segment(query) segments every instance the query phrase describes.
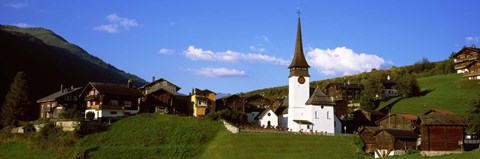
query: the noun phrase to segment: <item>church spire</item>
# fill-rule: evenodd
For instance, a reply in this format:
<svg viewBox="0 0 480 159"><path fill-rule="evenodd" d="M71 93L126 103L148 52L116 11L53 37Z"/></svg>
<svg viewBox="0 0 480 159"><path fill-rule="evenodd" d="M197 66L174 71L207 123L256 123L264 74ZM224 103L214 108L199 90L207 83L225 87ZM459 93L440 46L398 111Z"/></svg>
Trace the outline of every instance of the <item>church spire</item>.
<svg viewBox="0 0 480 159"><path fill-rule="evenodd" d="M290 76L309 76L308 71L309 66L305 58L303 50L302 38L301 31L300 17L298 17L298 21L296 41L295 47L294 56L291 63L288 68L290 69Z"/></svg>

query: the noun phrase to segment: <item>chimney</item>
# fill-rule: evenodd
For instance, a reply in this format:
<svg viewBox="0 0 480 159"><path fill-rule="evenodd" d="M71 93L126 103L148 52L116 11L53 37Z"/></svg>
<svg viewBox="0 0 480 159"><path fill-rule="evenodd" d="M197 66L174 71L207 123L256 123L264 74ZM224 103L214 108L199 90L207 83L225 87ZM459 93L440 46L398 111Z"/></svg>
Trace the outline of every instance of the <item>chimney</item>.
<svg viewBox="0 0 480 159"><path fill-rule="evenodd" d="M132 81L133 80L129 79L127 85L128 88L132 88Z"/></svg>
<svg viewBox="0 0 480 159"><path fill-rule="evenodd" d="M152 82L156 81L155 80L155 76L152 76Z"/></svg>
<svg viewBox="0 0 480 159"><path fill-rule="evenodd" d="M390 75L387 75L387 80L390 80Z"/></svg>
<svg viewBox="0 0 480 159"><path fill-rule="evenodd" d="M64 89L63 85L63 83L60 88L60 92L63 93L64 90L63 87Z"/></svg>

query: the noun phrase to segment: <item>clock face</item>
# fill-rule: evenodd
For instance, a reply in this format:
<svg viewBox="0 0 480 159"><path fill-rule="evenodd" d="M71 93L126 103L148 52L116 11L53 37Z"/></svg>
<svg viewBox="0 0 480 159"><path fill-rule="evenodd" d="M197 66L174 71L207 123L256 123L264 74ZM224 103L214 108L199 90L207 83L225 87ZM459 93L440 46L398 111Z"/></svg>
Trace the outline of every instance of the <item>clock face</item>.
<svg viewBox="0 0 480 159"><path fill-rule="evenodd" d="M301 75L298 79L298 81L300 84L304 84L305 82L305 78L302 76Z"/></svg>

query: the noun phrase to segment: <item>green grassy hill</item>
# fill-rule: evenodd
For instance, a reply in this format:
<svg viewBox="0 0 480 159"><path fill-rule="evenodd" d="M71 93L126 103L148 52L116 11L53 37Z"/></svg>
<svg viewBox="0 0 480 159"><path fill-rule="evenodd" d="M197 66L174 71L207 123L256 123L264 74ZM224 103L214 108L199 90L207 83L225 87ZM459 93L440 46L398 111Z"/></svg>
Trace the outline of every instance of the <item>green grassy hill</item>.
<svg viewBox="0 0 480 159"><path fill-rule="evenodd" d="M470 103L475 99L479 99L480 87L480 81L474 80L468 80L460 74L450 74L446 75L441 75L421 78L417 79L422 90L422 95L418 97L406 98L404 99L397 97L381 103L379 109L385 109L386 106L391 107L392 112L396 112L409 113L419 115L431 109L445 109L460 114L465 114Z"/></svg>

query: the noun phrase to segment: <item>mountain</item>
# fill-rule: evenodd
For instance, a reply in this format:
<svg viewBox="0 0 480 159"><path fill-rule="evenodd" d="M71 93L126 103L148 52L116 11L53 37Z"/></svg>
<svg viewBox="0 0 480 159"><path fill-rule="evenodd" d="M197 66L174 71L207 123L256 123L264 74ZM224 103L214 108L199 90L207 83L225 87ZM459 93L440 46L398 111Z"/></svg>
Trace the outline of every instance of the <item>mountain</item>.
<svg viewBox="0 0 480 159"><path fill-rule="evenodd" d="M0 46L0 100L2 102L16 73L22 71L26 73L29 91L32 102L59 90L61 85L68 87L72 86L77 87L86 85L86 83L91 81L98 82L105 82L123 84L127 84L128 79L132 79L134 86L140 86L146 83L146 81L134 75L125 72L88 53L78 46L70 43L60 36L50 30L42 28L22 28L0 25L0 39L2 39Z"/></svg>

